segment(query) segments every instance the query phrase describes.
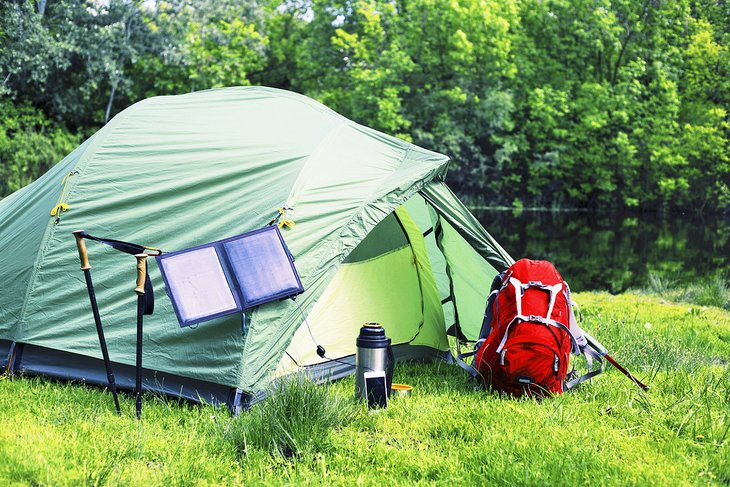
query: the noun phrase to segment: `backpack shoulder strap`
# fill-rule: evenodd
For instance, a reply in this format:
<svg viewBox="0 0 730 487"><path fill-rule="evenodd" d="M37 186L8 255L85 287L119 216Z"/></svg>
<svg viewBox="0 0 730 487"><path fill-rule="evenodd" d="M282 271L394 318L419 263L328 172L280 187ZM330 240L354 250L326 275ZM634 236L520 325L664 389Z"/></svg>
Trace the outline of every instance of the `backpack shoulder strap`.
<svg viewBox="0 0 730 487"><path fill-rule="evenodd" d="M497 297L497 295L503 286L502 282L505 272L503 272L496 275L493 280L490 288L490 292L487 299L483 322L480 332L477 348L482 340L486 338L491 333L491 325L493 318L493 305Z"/></svg>
<svg viewBox="0 0 730 487"><path fill-rule="evenodd" d="M481 380L481 375L475 367L467 363L464 359L474 356L482 345L491 331L491 325L493 318L493 309L495 301L500 290L504 287L502 282L506 271L500 273L495 276L490 287L490 292L487 299L486 307L482 325L478 339L475 344L473 351L459 354L454 357L454 361L464 370L468 373L471 378L477 380Z"/></svg>

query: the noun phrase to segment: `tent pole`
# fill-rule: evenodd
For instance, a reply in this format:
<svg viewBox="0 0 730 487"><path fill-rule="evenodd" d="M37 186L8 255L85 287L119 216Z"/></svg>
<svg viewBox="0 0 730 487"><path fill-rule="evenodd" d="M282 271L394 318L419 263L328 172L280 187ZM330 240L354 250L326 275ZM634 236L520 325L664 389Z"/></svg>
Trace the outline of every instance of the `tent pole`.
<svg viewBox="0 0 730 487"><path fill-rule="evenodd" d="M17 342L13 341L11 344L7 357L5 374L9 377L12 377L13 372L14 368L14 361L15 357L14 354Z"/></svg>

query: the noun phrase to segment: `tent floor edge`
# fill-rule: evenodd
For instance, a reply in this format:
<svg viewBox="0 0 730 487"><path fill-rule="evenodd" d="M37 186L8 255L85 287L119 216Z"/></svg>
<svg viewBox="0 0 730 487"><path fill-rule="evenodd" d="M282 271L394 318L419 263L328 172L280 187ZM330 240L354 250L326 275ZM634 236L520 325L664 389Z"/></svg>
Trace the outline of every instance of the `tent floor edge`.
<svg viewBox="0 0 730 487"><path fill-rule="evenodd" d="M279 377L274 380L280 380L290 375L301 374L318 383L322 383L340 379L352 375L355 371L355 354L351 354L343 357L337 357L336 360L330 360L311 365L302 366L300 371ZM393 351L396 362L403 362L422 363L436 361L450 362L451 358L451 354L450 350L443 351L423 345L411 345L407 343L393 345Z"/></svg>
<svg viewBox="0 0 730 487"><path fill-rule="evenodd" d="M63 381L70 381L104 388L108 387L108 380L102 359L69 352L52 349L36 345L18 342L14 358L13 371L26 376L38 376ZM214 383L149 369L144 369L143 390L188 402L212 404L218 406L225 405L232 409L235 394L231 394L231 386ZM124 391L134 391L135 381L135 366L116 362L112 362L117 388ZM248 403L248 395L242 391L240 402ZM10 343L0 338L0 350L4 350L3 342Z"/></svg>

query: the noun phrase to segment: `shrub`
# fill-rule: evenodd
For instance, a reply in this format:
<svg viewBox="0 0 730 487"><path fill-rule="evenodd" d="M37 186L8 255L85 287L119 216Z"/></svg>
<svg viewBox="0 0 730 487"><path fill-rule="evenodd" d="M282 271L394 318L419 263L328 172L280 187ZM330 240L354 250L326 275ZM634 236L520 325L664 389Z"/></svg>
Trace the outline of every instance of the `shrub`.
<svg viewBox="0 0 730 487"><path fill-rule="evenodd" d="M720 275L717 275L687 289L684 300L702 306L713 306L728 309L730 309L730 287L726 278Z"/></svg>
<svg viewBox="0 0 730 487"><path fill-rule="evenodd" d="M701 281L689 284L680 285L678 280L655 274L649 274L644 292L661 296L666 299L678 302L685 302L702 306L712 306L726 309L730 309L730 285L727 278L718 272L714 275L707 277Z"/></svg>

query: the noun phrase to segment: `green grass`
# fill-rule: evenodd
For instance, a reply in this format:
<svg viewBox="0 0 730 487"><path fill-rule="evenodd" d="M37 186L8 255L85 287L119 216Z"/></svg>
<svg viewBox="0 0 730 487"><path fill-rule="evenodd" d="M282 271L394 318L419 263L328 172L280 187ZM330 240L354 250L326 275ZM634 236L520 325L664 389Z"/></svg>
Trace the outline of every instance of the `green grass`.
<svg viewBox="0 0 730 487"><path fill-rule="evenodd" d="M331 446L330 433L333 429L368 420L367 411L348 395L338 394L329 386L323 387L302 376L282 380L271 387L265 400L245 414L234 420L223 422L222 434L224 440L235 445L239 454L248 455L249 448L255 448L288 458L324 452Z"/></svg>
<svg viewBox="0 0 730 487"><path fill-rule="evenodd" d="M717 273L700 282L688 284L681 284L678 278L674 279L665 275L650 274L644 292L655 295L677 302L684 302L701 306L712 306L730 310L730 281L721 274Z"/></svg>
<svg viewBox="0 0 730 487"><path fill-rule="evenodd" d="M654 296L593 294L576 296L583 307L586 329L610 348L614 356L652 387L644 394L613 368L576 392L542 401L509 399L475 390L458 367L442 363L396 366L396 381L415 385L412 397L394 397L388 409L371 414L351 402L354 386L352 377L322 388L300 381L283 383L265 403L234 420L225 410L187 405L151 396L146 398L142 423L135 422L133 397L123 397L123 418L115 416L110 395L93 388L38 379L0 379L0 485L186 485L253 484L490 484L699 485L730 484L730 311L668 303Z"/></svg>

